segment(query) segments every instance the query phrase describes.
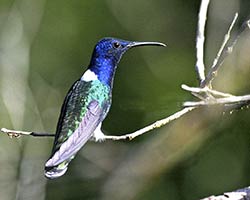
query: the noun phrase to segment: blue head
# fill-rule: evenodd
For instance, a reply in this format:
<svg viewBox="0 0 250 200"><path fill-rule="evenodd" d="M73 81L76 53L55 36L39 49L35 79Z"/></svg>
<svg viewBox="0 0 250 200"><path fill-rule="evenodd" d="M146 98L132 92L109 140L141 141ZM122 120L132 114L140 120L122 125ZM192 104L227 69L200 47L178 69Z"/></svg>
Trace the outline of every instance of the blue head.
<svg viewBox="0 0 250 200"><path fill-rule="evenodd" d="M163 46L167 46L165 44L157 42L141 42L127 41L119 39L113 38L102 38L96 45L94 49L89 67L89 69L95 73L100 81L111 86L112 86L113 79L116 68L123 54L128 50L133 47L149 45Z"/></svg>

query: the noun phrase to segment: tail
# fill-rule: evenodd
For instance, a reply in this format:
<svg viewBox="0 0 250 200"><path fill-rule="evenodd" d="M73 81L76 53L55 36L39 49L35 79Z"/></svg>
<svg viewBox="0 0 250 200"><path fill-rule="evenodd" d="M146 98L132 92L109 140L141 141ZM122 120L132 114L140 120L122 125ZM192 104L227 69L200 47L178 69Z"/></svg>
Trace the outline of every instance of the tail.
<svg viewBox="0 0 250 200"><path fill-rule="evenodd" d="M68 168L68 166L69 162L65 161L65 162L59 164L55 166L49 166L48 163L48 161L45 165L45 171L44 173L46 178L50 179L54 179L59 177L65 174Z"/></svg>

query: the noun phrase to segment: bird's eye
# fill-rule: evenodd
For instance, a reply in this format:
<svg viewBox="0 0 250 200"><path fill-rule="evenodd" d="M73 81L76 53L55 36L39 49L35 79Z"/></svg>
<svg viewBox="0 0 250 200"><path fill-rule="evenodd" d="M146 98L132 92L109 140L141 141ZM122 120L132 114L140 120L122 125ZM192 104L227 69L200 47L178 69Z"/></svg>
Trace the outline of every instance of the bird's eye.
<svg viewBox="0 0 250 200"><path fill-rule="evenodd" d="M114 42L113 45L114 48L120 48L121 46L122 45L118 42Z"/></svg>

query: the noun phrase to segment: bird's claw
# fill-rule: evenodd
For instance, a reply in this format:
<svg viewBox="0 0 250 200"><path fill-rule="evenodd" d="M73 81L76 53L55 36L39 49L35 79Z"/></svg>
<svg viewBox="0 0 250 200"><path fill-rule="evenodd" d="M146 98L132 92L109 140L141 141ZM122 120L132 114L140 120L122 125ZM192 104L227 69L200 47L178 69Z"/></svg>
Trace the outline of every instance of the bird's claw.
<svg viewBox="0 0 250 200"><path fill-rule="evenodd" d="M11 138L17 138L21 137L21 135L17 133L8 132L7 135Z"/></svg>

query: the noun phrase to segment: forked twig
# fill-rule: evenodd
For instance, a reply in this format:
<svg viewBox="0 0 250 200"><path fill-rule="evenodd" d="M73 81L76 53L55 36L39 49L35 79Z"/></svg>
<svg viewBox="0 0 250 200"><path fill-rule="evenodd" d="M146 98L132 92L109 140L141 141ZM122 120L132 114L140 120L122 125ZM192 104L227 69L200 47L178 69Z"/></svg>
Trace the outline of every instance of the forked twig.
<svg viewBox="0 0 250 200"><path fill-rule="evenodd" d="M230 47L226 49L226 45L228 42L230 38L232 29L234 26L238 17L238 13L236 13L232 22L229 28L227 33L224 38L223 42L217 54L216 58L215 58L207 76L206 77L204 81L202 81L200 86L203 87L210 86L212 81L216 75L219 68L223 63L227 55L231 53L235 44L235 42L232 43L234 44Z"/></svg>
<svg viewBox="0 0 250 200"><path fill-rule="evenodd" d="M190 87L184 84L181 86L183 90L189 91L196 97L202 101L188 101L183 103L183 106L186 107L217 105L229 105L238 104L229 108L234 109L239 107L244 106L250 102L249 95L237 96L231 94L218 91L211 88L211 84L217 73L219 68L223 63L227 56L232 52L235 45L240 37L243 31L244 32L246 28L250 29L250 20L247 20L243 25L230 46L226 47L229 41L231 36L231 32L235 24L238 17L238 13L236 13L230 26L224 38L223 42L211 67L208 74L205 79L205 80L201 82L200 87ZM200 48L196 50L201 50Z"/></svg>

